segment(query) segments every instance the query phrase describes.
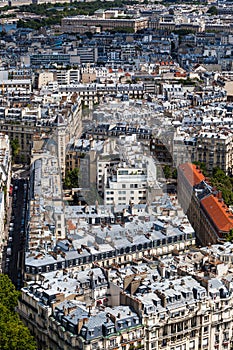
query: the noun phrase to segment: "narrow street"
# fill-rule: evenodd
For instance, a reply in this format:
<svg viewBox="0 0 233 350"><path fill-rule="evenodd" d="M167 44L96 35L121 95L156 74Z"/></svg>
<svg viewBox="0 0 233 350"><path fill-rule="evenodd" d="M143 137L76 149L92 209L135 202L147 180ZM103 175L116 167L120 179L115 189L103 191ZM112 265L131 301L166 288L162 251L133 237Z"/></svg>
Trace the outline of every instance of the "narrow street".
<svg viewBox="0 0 233 350"><path fill-rule="evenodd" d="M12 206L12 210L11 219L9 227L9 235L7 248L6 253L6 258L5 271L9 276L17 288L20 289L22 285L22 281L24 264L25 235L25 223L27 204L27 191L28 189L27 180L23 179L14 179L13 182Z"/></svg>

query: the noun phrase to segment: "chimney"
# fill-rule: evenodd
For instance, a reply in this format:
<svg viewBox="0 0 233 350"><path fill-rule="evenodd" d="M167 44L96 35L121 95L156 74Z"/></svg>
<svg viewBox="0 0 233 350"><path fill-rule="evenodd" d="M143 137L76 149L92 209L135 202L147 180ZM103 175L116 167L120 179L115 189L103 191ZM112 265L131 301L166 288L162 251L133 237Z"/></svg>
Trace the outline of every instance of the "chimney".
<svg viewBox="0 0 233 350"><path fill-rule="evenodd" d="M90 140L90 148L91 150L94 146L94 139L92 137Z"/></svg>
<svg viewBox="0 0 233 350"><path fill-rule="evenodd" d="M63 307L63 311L65 316L69 315L68 314L68 307L67 309L64 305Z"/></svg>
<svg viewBox="0 0 233 350"><path fill-rule="evenodd" d="M83 326L84 325L88 322L88 318L82 318L84 319L80 319L78 322L77 328L78 330L78 334L79 334Z"/></svg>
<svg viewBox="0 0 233 350"><path fill-rule="evenodd" d="M222 191L218 191L217 195L218 199L222 199Z"/></svg>
<svg viewBox="0 0 233 350"><path fill-rule="evenodd" d="M99 207L97 199L95 202L95 210L98 215L99 212Z"/></svg>

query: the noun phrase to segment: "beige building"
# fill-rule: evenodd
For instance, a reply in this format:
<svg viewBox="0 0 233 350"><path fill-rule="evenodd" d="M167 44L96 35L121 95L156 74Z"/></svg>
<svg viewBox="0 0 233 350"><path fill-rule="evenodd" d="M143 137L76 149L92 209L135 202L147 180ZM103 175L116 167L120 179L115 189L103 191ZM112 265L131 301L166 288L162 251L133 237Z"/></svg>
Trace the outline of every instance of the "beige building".
<svg viewBox="0 0 233 350"><path fill-rule="evenodd" d="M232 174L233 168L233 134L231 130L227 128L223 129L221 129L212 131L211 129L207 129L200 132L197 138L196 153L196 160L205 163L208 172L211 173L214 168L217 167L221 168L226 174Z"/></svg>
<svg viewBox="0 0 233 350"><path fill-rule="evenodd" d="M82 25L91 26L96 26L101 27L103 31L108 30L112 30L118 28L127 28L131 29L135 32L144 29L148 27L148 19L143 17L126 19L116 18L111 19L99 18L96 16L79 16L75 17L69 17L63 18L61 22L62 30L62 31L67 32L71 31L72 33L77 25L78 27Z"/></svg>
<svg viewBox="0 0 233 350"><path fill-rule="evenodd" d="M54 80L54 73L45 71L46 72L43 72L39 73L38 80L38 89L39 89L43 86L47 85L49 82L53 82Z"/></svg>
<svg viewBox="0 0 233 350"><path fill-rule="evenodd" d="M0 114L1 118L0 127L0 131L4 132L9 136L10 140L18 140L19 148L19 154L15 157L15 161L29 162L32 145L32 141L35 133L39 132L42 128L45 133L51 130L48 125L39 125L38 121L41 117L41 112L40 107L31 108L29 107L11 107L13 108L5 107L0 107Z"/></svg>

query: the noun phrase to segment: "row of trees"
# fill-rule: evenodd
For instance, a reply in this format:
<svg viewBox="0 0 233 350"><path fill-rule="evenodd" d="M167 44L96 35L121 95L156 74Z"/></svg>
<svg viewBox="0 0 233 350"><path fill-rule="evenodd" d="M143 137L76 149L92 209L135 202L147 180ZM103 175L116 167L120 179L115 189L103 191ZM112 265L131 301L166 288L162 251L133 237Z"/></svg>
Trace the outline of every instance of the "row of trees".
<svg viewBox="0 0 233 350"><path fill-rule="evenodd" d="M222 192L222 196L227 206L232 205L233 205L233 178L226 175L224 171L217 167L213 169L213 175L211 178L211 182L212 186L214 186L219 190Z"/></svg>
<svg viewBox="0 0 233 350"><path fill-rule="evenodd" d="M36 350L37 346L34 339L31 335L27 327L23 324L18 315L15 311L20 293L21 292L17 292L14 286L7 275L0 274L0 350Z"/></svg>
<svg viewBox="0 0 233 350"><path fill-rule="evenodd" d="M42 17L39 19L35 19L24 21L20 19L17 23L17 27L25 27L29 28L36 29L61 23L61 19L68 16L83 15L93 15L96 10L100 9L107 9L117 7L121 7L125 4L127 4L127 0L116 0L113 2L104 2L97 0L98 1L86 2L78 2L76 1L71 4L67 3L64 4L58 3L55 4L47 3L36 5L37 4L25 5L20 7L20 11L33 13ZM132 2L129 3L132 4Z"/></svg>
<svg viewBox="0 0 233 350"><path fill-rule="evenodd" d="M226 175L225 172L218 167L215 167L212 172L212 174L210 178L211 185L217 188L217 190L221 191L222 192L222 196L227 206L232 205L233 205L233 178L229 176ZM206 168L206 164L203 162L193 162L194 164L199 166L202 172L205 176L209 176L209 175Z"/></svg>
<svg viewBox="0 0 233 350"><path fill-rule="evenodd" d="M163 168L164 177L167 179L171 178L176 179L177 177L177 169L172 167L168 165L165 165Z"/></svg>

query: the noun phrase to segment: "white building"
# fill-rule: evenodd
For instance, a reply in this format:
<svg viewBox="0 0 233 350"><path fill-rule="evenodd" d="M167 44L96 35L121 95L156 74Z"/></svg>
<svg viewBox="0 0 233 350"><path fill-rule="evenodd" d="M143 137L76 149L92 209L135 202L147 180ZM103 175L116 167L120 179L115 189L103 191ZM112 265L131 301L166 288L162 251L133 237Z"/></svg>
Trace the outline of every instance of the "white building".
<svg viewBox="0 0 233 350"><path fill-rule="evenodd" d="M137 142L136 135L122 137L118 141L119 156L121 160L116 165L105 167L103 176L104 182L104 203L107 205L111 204L120 205L126 205L130 203L139 204L144 204L148 201L153 201L153 193L159 194L160 188L157 179L157 171L156 166L152 158L144 155L142 151L140 143Z"/></svg>
<svg viewBox="0 0 233 350"><path fill-rule="evenodd" d="M9 206L9 193L11 177L11 165L10 148L10 144L8 136L0 132L0 271L1 273L2 261L2 254L6 240L5 229L5 223L6 209L5 205Z"/></svg>

